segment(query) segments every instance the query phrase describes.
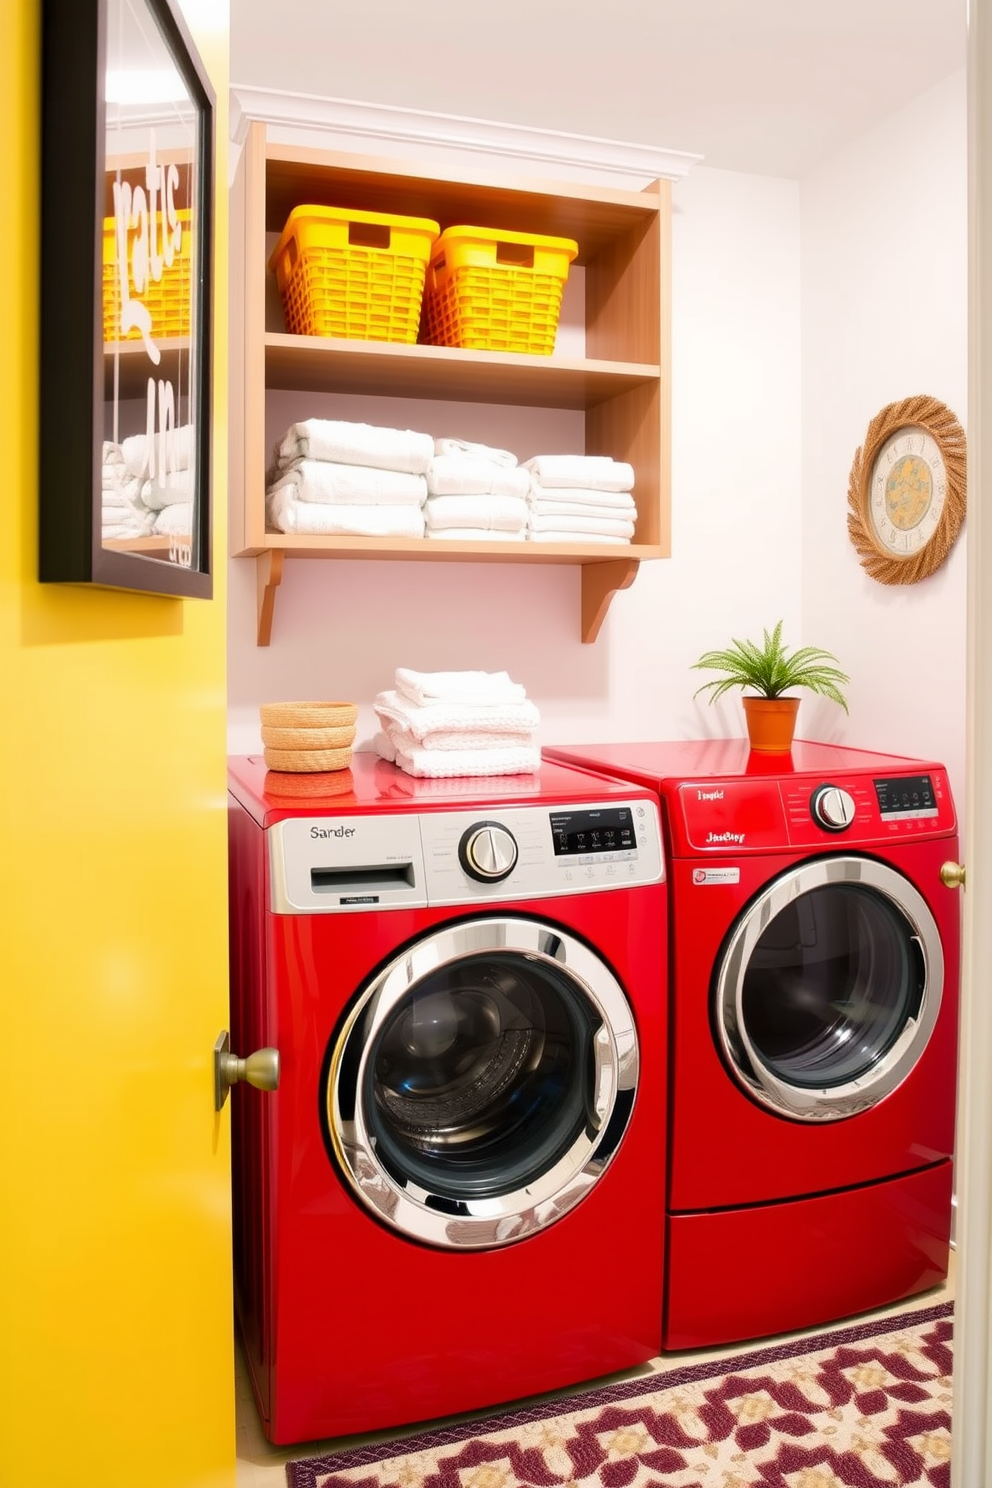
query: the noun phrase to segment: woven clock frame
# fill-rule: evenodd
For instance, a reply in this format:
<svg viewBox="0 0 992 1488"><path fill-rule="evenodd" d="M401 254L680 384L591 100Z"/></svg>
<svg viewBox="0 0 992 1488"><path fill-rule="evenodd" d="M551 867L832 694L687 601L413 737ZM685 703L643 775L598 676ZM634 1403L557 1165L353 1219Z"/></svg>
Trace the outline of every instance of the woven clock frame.
<svg viewBox="0 0 992 1488"><path fill-rule="evenodd" d="M944 563L959 533L966 510L966 438L959 420L943 402L926 395L919 395L885 406L869 424L864 442L856 452L850 474L848 494L848 533L869 576L886 585L915 583L929 576ZM946 470L946 499L940 518L931 538L920 551L905 558L895 557L878 542L869 514L871 477L875 460L885 442L904 428L919 428L931 436L939 448Z"/></svg>

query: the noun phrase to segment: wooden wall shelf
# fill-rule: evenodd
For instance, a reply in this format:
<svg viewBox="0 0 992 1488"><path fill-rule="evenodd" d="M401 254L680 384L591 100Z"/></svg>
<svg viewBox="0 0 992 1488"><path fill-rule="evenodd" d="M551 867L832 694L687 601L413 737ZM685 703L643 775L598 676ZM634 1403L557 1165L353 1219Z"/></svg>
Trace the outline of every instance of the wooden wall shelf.
<svg viewBox="0 0 992 1488"><path fill-rule="evenodd" d="M670 183L665 179L640 192L524 178L497 183L407 163L269 142L264 123L249 127L232 196L232 383L241 368L241 396L233 398L231 535L233 555L257 559L258 645L270 643L276 598L288 557L580 565L582 641L594 642L615 593L630 586L642 561L670 555ZM578 411L584 415L584 453L610 455L633 465L638 516L634 540L628 545L464 542L356 537L298 537L265 530L266 402L267 392L352 394ZM306 202L429 217L444 226L465 223L575 238L585 285L585 356L537 356L290 335L272 319L274 298L267 275L268 245L294 207Z"/></svg>

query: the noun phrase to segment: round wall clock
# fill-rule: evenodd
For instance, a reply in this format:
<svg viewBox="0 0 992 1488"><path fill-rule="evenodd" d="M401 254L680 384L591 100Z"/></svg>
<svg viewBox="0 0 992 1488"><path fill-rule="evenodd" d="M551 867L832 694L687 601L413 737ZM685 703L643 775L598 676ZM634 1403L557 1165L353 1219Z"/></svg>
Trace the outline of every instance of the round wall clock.
<svg viewBox="0 0 992 1488"><path fill-rule="evenodd" d="M884 584L910 584L929 576L943 563L959 533L965 514L966 480L966 444L964 432L953 412L935 398L922 395L885 406L869 424L864 443L856 452L850 475L848 498L848 532L868 574Z"/></svg>

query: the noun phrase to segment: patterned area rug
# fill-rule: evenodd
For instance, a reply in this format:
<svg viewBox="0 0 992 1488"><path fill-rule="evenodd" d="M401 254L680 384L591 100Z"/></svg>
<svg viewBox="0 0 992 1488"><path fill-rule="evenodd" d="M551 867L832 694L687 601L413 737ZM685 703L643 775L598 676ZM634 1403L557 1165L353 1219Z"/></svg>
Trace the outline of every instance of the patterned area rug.
<svg viewBox="0 0 992 1488"><path fill-rule="evenodd" d="M378 1444L286 1464L290 1488L606 1488L907 1488L911 1485L950 1488L952 1303L943 1304L706 1363L686 1366Z"/></svg>

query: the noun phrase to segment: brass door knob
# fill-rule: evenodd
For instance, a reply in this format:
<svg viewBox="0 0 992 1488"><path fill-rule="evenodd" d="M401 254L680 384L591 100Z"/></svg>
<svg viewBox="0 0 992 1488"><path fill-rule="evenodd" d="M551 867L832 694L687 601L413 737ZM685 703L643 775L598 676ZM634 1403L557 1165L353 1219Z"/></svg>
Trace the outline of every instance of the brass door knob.
<svg viewBox="0 0 992 1488"><path fill-rule="evenodd" d="M215 1110L220 1111L225 1103L229 1089L236 1084L244 1082L262 1090L273 1091L278 1088L280 1071L278 1050L270 1047L262 1048L243 1058L231 1053L229 1033L225 1030L219 1036L214 1047L214 1079Z"/></svg>
<svg viewBox="0 0 992 1488"><path fill-rule="evenodd" d="M964 888L966 884L966 870L964 865L951 861L943 863L939 871L940 880L947 888Z"/></svg>

